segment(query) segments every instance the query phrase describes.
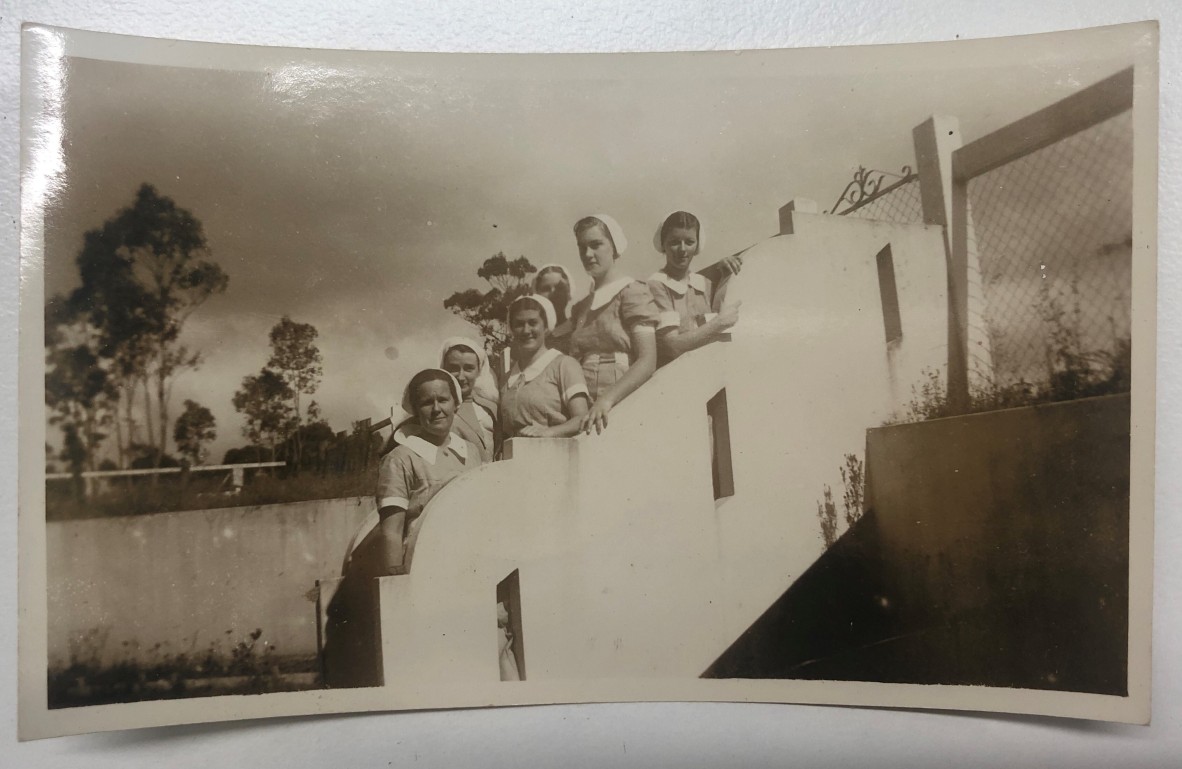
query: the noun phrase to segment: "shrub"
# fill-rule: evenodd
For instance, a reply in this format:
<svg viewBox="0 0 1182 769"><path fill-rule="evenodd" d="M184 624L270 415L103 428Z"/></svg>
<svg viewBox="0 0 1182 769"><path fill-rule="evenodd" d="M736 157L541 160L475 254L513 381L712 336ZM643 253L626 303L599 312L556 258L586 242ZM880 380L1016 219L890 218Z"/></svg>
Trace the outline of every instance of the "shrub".
<svg viewBox="0 0 1182 769"><path fill-rule="evenodd" d="M844 465L839 469L843 487L842 503L843 515L847 530L855 524L862 516L864 511L865 485L864 463L857 455L852 453L844 455ZM830 485L824 484L822 498L817 504L817 516L820 522L822 538L827 549L838 540L838 519L836 506Z"/></svg>
<svg viewBox="0 0 1182 769"><path fill-rule="evenodd" d="M125 642L124 658L105 664L101 656L109 635L107 628L91 628L72 646L69 665L48 670L48 707L53 708L226 694L243 694L300 690L321 687L315 658L306 656L281 657L274 644L260 641L264 631L256 629L233 644L226 654L220 641L212 641L202 652L164 652L167 643L159 644L143 653L134 642ZM227 630L224 635L232 638L235 631Z"/></svg>

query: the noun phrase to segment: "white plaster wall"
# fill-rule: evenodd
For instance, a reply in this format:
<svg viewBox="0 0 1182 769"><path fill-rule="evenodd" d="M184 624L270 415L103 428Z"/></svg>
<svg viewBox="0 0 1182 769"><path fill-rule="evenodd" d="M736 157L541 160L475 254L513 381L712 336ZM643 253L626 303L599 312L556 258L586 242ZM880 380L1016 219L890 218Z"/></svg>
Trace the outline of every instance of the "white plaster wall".
<svg viewBox="0 0 1182 769"><path fill-rule="evenodd" d="M313 587L318 579L338 576L351 534L373 507L373 497L165 513L127 517L54 522L47 525L49 626L48 655L51 665L67 665L73 657L94 657L106 664L127 659L149 665L168 655L199 655L212 647L224 657L253 630L262 629L258 649L271 644L280 655L315 655L317 644Z"/></svg>
<svg viewBox="0 0 1182 769"><path fill-rule="evenodd" d="M924 369L940 370L946 359L946 279L942 234L938 228L796 213L791 234L771 238L745 252L743 273L731 281L727 297L742 301L741 318L731 341L694 351L665 368L613 412L606 433L565 441L515 441L511 460L480 468L450 484L427 508L410 575L382 580L385 685L497 679L495 585L519 568L527 679L696 678L819 556L823 548L815 509L827 483L841 505L840 467L845 453L864 455L865 432L902 408ZM712 491L706 402L726 387L735 494L716 503ZM889 356L885 337L876 254L891 245L904 334Z"/></svg>
<svg viewBox="0 0 1182 769"><path fill-rule="evenodd" d="M1182 517L1161 514L1156 525L1154 725L1143 728L1009 717L778 705L646 704L405 713L392 716L273 720L248 724L186 727L15 744L16 592L0 594L0 642L9 663L2 666L4 764L19 766L158 767L338 765L495 766L505 765L628 766L808 765L817 766L945 766L953 754L962 765L1168 766L1182 753L1182 686L1179 675L1182 605L1172 599L1182 588ZM951 0L771 0L715 2L708 0L592 0L576 4L538 0L493 4L472 0L401 4L363 0L219 0L199 4L174 0L13 0L0 7L0 352L0 431L14 435L16 423L18 23L27 20L112 32L228 42L387 50L658 50L887 43L1020 34L1153 18L1162 19L1162 83L1158 454L1158 510L1176 510L1182 502L1182 476L1172 470L1182 449L1179 303L1180 181L1179 53L1182 6L1169 0L1074 0L1070 3ZM0 542L9 585L16 580L16 442L0 443L0 509L10 511Z"/></svg>

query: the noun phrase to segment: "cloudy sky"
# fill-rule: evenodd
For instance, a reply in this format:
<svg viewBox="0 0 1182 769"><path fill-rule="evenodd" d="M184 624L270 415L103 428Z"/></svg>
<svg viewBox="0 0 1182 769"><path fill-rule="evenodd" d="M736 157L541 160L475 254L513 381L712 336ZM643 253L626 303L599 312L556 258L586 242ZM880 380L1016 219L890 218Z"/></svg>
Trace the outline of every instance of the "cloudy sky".
<svg viewBox="0 0 1182 769"><path fill-rule="evenodd" d="M139 184L149 182L203 221L211 255L230 276L229 289L203 306L189 321L184 340L205 353L205 365L177 381L174 404L191 397L212 409L220 426L212 457L245 442L230 399L244 376L257 372L268 358L267 332L284 314L318 327L325 377L316 396L334 430L348 429L352 419L385 417L412 371L436 363L437 345L445 336L473 331L443 308L443 299L457 289L480 286L474 270L494 252L526 256L536 265L557 260L581 276L570 226L583 214L606 211L621 221L631 244L624 264L641 278L661 264L650 237L665 213L681 207L695 212L704 222L702 266L775 233L778 207L795 197L813 198L828 209L859 164L892 171L912 161L911 128L935 112L959 117L966 142L1127 66L1132 56L1098 47L1081 37L1078 44L1027 43L999 55L979 47L883 47L851 57L847 51L569 56L383 56L321 57L300 51L273 52L259 68L220 69L216 47L202 66L163 66L72 58L64 100L66 187L48 209L45 249L46 292L68 291L76 282L75 256L84 233L130 203Z"/></svg>

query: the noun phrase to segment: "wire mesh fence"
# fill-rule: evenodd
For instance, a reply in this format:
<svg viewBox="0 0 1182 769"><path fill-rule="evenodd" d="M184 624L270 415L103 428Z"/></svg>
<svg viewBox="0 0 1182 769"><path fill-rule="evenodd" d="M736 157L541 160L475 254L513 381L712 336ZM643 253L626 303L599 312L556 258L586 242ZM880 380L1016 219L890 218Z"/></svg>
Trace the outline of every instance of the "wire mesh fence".
<svg viewBox="0 0 1182 769"><path fill-rule="evenodd" d="M1132 113L1126 112L973 179L967 187L984 303L980 317L991 346L993 385L1001 388L1024 387L1033 391L1056 390L1060 397L1081 397L1102 384L1105 390L1126 389L1130 343L1132 228Z"/></svg>
<svg viewBox="0 0 1182 769"><path fill-rule="evenodd" d="M904 224L922 224L924 220L918 176L882 193L855 207L842 212L842 215L854 218L883 221Z"/></svg>

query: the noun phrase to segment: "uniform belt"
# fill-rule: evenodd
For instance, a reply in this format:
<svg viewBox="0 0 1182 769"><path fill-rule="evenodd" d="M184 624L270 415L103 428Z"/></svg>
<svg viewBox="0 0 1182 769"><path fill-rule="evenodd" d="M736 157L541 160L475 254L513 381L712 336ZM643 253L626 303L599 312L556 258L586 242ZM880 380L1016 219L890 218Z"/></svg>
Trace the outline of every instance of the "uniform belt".
<svg viewBox="0 0 1182 769"><path fill-rule="evenodd" d="M624 366L626 369L630 363L628 354L620 352L614 352L610 353L590 353L584 356L582 360L583 364L588 365L602 365L608 363L612 363Z"/></svg>

